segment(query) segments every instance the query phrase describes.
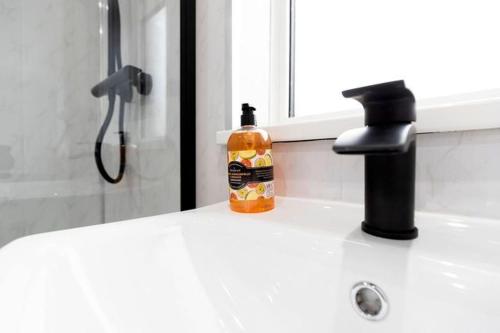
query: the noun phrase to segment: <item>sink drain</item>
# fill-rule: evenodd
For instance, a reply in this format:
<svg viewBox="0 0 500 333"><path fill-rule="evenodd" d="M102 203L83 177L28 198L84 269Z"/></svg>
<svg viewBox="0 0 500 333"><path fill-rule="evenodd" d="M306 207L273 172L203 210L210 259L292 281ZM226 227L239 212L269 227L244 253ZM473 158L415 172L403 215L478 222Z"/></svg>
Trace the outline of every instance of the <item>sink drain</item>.
<svg viewBox="0 0 500 333"><path fill-rule="evenodd" d="M387 298L382 290L374 284L369 282L363 281L354 285L351 291L351 302L356 312L362 317L366 319L375 321L382 320L387 314L389 305L388 304Z"/></svg>

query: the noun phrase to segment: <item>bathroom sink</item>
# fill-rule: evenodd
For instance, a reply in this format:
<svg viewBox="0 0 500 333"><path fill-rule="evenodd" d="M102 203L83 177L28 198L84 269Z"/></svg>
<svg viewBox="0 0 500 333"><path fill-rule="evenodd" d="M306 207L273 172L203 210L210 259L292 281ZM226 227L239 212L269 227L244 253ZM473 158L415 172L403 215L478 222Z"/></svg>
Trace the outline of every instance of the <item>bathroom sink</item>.
<svg viewBox="0 0 500 333"><path fill-rule="evenodd" d="M59 333L91 333L221 332L500 332L500 221L467 217L417 213L415 220L421 235L414 241L398 241L381 239L360 232L363 206L334 202L278 198L276 210L266 213L248 215L233 213L222 203L191 211L25 237L11 243L0 250L0 332ZM351 288L361 281L375 284L382 290L388 303L387 315L379 321L365 319L352 303Z"/></svg>

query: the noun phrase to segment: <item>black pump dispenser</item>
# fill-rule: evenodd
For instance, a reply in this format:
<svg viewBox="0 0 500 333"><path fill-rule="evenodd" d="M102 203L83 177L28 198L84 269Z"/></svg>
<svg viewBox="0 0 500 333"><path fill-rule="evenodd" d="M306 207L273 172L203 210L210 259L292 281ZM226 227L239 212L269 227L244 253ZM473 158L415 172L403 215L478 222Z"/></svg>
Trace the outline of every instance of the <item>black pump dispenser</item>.
<svg viewBox="0 0 500 333"><path fill-rule="evenodd" d="M365 125L369 126L395 124L396 123L408 123L416 121L415 102L415 98L410 90L406 88L403 80L400 80L348 90L342 92L343 96L347 98L353 98L362 104L365 111Z"/></svg>
<svg viewBox="0 0 500 333"><path fill-rule="evenodd" d="M248 104L249 103L245 103L243 104L242 105L241 126L255 126L256 122L254 112L256 109Z"/></svg>

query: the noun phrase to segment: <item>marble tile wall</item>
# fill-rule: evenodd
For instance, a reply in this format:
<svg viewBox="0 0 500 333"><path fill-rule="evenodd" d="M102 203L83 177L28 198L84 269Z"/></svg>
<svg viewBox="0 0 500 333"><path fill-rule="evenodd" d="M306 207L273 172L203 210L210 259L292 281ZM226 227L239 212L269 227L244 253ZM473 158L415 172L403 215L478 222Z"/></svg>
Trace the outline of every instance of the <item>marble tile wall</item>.
<svg viewBox="0 0 500 333"><path fill-rule="evenodd" d="M423 134L417 136L416 209L441 213L500 218L500 144L500 129L492 130ZM363 203L364 189L364 158L359 156L336 155L332 150L333 140L292 143L276 143L273 147L276 177L276 190L278 195L324 199Z"/></svg>

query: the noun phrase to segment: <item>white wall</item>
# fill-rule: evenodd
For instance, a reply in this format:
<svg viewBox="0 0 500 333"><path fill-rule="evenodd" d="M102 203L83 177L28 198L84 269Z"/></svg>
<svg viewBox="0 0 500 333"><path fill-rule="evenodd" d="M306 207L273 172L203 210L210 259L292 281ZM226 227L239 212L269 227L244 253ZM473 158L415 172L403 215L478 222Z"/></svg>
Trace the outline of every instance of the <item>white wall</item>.
<svg viewBox="0 0 500 333"><path fill-rule="evenodd" d="M196 59L197 73L197 97L196 106L197 110L196 131L197 159L197 207L224 200L227 196L228 189L225 176L226 166L225 147L215 144L215 132L223 128L230 128L231 124L230 107L231 103L230 96L231 73L230 62L230 40L229 17L231 0L198 0L196 18L197 22L196 37L197 54Z"/></svg>
<svg viewBox="0 0 500 333"><path fill-rule="evenodd" d="M417 209L437 212L500 218L500 129L493 130L423 134L418 136L417 155L416 204ZM230 62L228 58L228 40L231 31L225 29L231 11L224 0L199 0L197 18L198 29L197 82L197 123L198 129L197 150L197 195L198 207L227 199L225 147L215 144L215 131L230 128L229 116L231 112L227 102L230 98L227 79L230 75ZM364 186L363 177L364 162L361 156L337 156L332 150L333 140L290 143L275 143L273 147L277 195L348 201L362 203Z"/></svg>

